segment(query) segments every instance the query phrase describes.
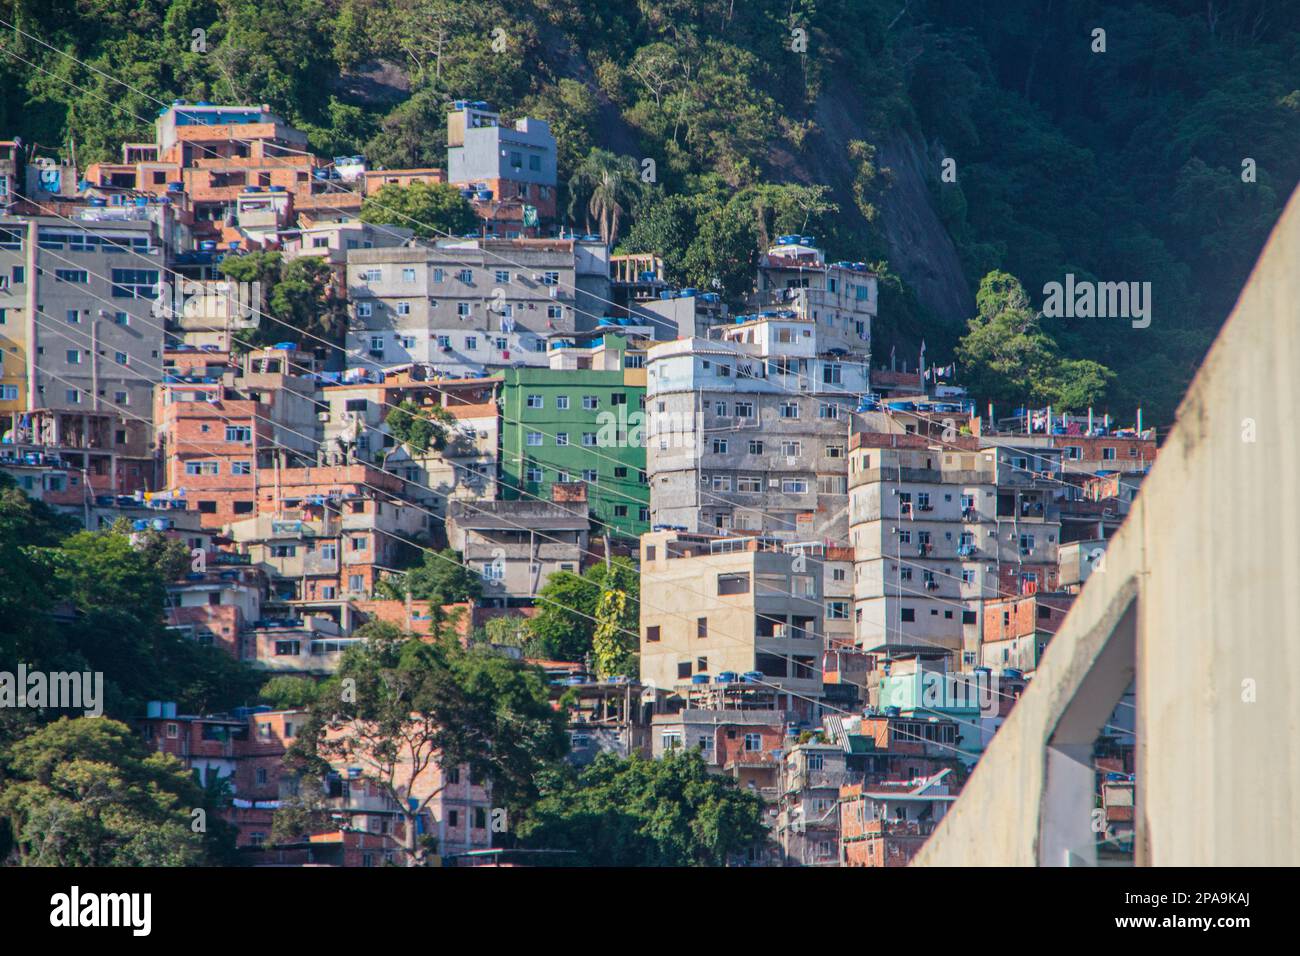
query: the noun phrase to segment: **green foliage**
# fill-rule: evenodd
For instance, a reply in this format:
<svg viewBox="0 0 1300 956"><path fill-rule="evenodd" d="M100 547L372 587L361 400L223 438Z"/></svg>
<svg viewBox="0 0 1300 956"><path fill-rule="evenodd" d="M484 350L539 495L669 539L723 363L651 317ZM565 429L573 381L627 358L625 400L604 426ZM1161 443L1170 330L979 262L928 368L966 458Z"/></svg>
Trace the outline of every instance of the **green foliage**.
<svg viewBox="0 0 1300 956"><path fill-rule="evenodd" d="M391 410L385 421L387 429L399 443L409 446L413 451L423 454L431 449L439 451L445 448L456 419L445 407L438 405L423 408L407 398Z"/></svg>
<svg viewBox="0 0 1300 956"><path fill-rule="evenodd" d="M431 768L467 768L475 781L490 781L495 806L520 809L536 798L536 779L546 765L559 759L568 750L562 717L551 708L544 672L489 651L463 648L445 632L430 643L391 631L381 637L378 632L345 652L337 674L325 683L289 756L292 768L321 784L331 767L361 767L361 778L389 797L409 822L401 846L410 865L425 863L429 847L416 842L412 823L446 785L433 786ZM304 798L289 805L277 829L282 833L312 824L319 814L320 787L300 787Z"/></svg>
<svg viewBox="0 0 1300 956"><path fill-rule="evenodd" d="M472 206L457 190L448 184L414 182L406 186L387 184L363 200L360 217L363 221L374 224L397 226L413 230L416 236L427 238L458 237L479 232L480 224Z"/></svg>
<svg viewBox="0 0 1300 956"><path fill-rule="evenodd" d="M607 150L595 148L579 164L568 182L569 200L569 214L572 218L577 207L584 211L587 232L591 232L594 224L605 241L612 244L617 240L621 218L626 214L630 199L636 190L637 178L636 164L630 157L617 155Z"/></svg>
<svg viewBox="0 0 1300 956"><path fill-rule="evenodd" d="M710 773L698 752L671 753L660 760L646 760L636 755L625 760L605 753L577 775L555 775L517 830L523 846L574 851L579 865L618 866L717 866L767 839L759 796L741 789L733 779Z"/></svg>
<svg viewBox="0 0 1300 956"><path fill-rule="evenodd" d="M263 685L259 693L260 701L278 710L293 710L307 708L318 700L320 693L320 684L311 678L286 675L272 677Z"/></svg>
<svg viewBox="0 0 1300 956"><path fill-rule="evenodd" d="M597 604L596 615L597 620L592 639L594 661L597 675L602 679L617 675L638 676L637 657L638 638L636 630L625 630L623 625L627 618L627 595L623 590L611 589L603 592Z"/></svg>
<svg viewBox="0 0 1300 956"><path fill-rule="evenodd" d="M1055 340L1041 328L1041 315L1034 311L1020 282L1005 272L990 272L982 281L977 298L978 315L971 319L967 335L961 341L957 353L963 365L963 376L974 396L1008 404L1023 401L1039 406L1049 404L1062 411L1079 411L1100 403L1115 376L1110 370L1092 361L1063 359Z"/></svg>
<svg viewBox="0 0 1300 956"><path fill-rule="evenodd" d="M19 864L33 866L191 866L228 859L233 849L233 831L217 818L215 805L174 756L150 751L136 733L122 723L107 719L63 718L14 743L5 755L8 779L0 793L0 812L7 818ZM195 809L203 810L205 832L194 832Z"/></svg>
<svg viewBox="0 0 1300 956"><path fill-rule="evenodd" d="M251 669L218 648L204 647L164 627L166 584L189 566L185 547L151 531L131 537L123 524L101 531L68 533L76 525L29 498L0 475L0 624L0 661L23 662L32 670L103 672L106 714L125 718L136 716L148 699L176 700L185 710L204 710L243 703L253 696L259 681ZM0 714L0 741L34 719L48 717L27 711Z"/></svg>
<svg viewBox="0 0 1300 956"><path fill-rule="evenodd" d="M538 641L547 658L569 661L581 661L592 651L601 597L607 591L619 591L627 595L617 616L606 615L611 627L616 619L618 629L637 634L639 625L639 576L635 565L628 558L613 558L608 571L603 564L594 564L581 575L562 571L552 574L540 590L536 603L537 613L528 623L528 629Z"/></svg>
<svg viewBox="0 0 1300 956"><path fill-rule="evenodd" d="M424 552L422 563L398 576L385 578L380 589L382 596L394 599L404 599L408 596L416 600L428 600L435 609L444 605L478 600L482 593L482 577L463 564L459 552L447 548L437 552Z"/></svg>
<svg viewBox="0 0 1300 956"><path fill-rule="evenodd" d="M259 284L261 301L249 303L261 312L256 328L237 332L237 339L246 347L260 347L284 341L292 341L309 351L315 349L321 339L341 345L346 326L346 303L334 292L331 267L319 257L302 257L286 260L276 250L225 257L219 266L225 275L239 282Z"/></svg>

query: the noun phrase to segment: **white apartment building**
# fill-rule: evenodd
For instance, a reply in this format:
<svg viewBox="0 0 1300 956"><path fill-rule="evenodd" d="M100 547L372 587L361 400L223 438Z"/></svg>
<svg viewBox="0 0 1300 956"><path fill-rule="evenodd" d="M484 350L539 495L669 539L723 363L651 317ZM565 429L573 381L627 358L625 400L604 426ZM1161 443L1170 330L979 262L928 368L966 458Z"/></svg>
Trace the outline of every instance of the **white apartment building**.
<svg viewBox="0 0 1300 956"><path fill-rule="evenodd" d="M594 329L609 289L607 248L601 243L572 239L500 240L466 239L397 248L349 250L347 257L347 286L350 303L350 322L346 345L349 366L390 367L415 363L431 365L439 373L455 376L481 374L492 368L548 365L547 346L551 339Z"/></svg>
<svg viewBox="0 0 1300 956"><path fill-rule="evenodd" d="M810 320L761 318L722 328L717 339L686 338L652 347L647 352L647 469L651 483L651 523L703 532L758 531L789 541L847 539L847 463L849 418L867 387L867 363L822 348L817 327Z"/></svg>

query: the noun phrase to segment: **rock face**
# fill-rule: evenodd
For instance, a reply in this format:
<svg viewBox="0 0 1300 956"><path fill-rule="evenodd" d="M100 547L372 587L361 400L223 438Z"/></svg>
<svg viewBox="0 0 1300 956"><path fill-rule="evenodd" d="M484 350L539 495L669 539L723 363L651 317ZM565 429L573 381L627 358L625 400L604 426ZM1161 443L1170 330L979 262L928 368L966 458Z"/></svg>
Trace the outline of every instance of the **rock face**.
<svg viewBox="0 0 1300 956"><path fill-rule="evenodd" d="M956 248L933 206L927 180L938 175L939 159L930 161L922 147L908 134L895 133L883 138L878 145L878 165L892 169L892 185L882 196L880 205L893 267L914 289L919 300L945 325L960 331L974 312L974 301L964 275Z"/></svg>
<svg viewBox="0 0 1300 956"><path fill-rule="evenodd" d="M860 108L843 95L826 92L820 97L816 107L817 141L807 153L801 169L798 161L782 164L779 149L774 166L793 181L826 183L833 189L833 197L850 215L855 214L852 188L854 171L848 155L849 142L862 139L876 146L876 167L890 170L889 183L877 199L881 217L875 227L885 237L891 266L911 286L921 304L927 308L942 327L934 338L956 340L974 311L974 302L954 243L937 214L927 181L938 177L940 157L932 157L913 135L899 130L876 136L868 129ZM899 329L899 346L919 345L909 339L927 330Z"/></svg>

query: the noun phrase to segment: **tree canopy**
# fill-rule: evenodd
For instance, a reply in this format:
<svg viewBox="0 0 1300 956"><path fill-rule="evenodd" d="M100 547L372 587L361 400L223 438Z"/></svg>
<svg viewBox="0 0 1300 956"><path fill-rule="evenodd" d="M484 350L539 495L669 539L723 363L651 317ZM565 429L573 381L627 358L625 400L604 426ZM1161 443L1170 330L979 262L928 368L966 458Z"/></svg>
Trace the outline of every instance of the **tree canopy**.
<svg viewBox="0 0 1300 956"><path fill-rule="evenodd" d="M610 641L621 642L628 639L627 631L637 635L639 626L639 574L635 565L628 558L613 558L608 569L603 563L593 565L581 574L562 571L553 573L539 591L536 615L528 620L527 628L549 658L570 661L582 661L593 649L593 640L599 621L608 622ZM610 591L622 592L626 597L616 605L606 605L604 618L600 616L602 595Z"/></svg>
<svg viewBox="0 0 1300 956"><path fill-rule="evenodd" d="M655 761L639 757L621 758L605 753L577 774L556 774L548 779L546 790L519 827L518 834L522 846L575 851L579 865L616 866L718 866L767 840L759 795L741 789L733 779L710 772L699 753L677 751Z"/></svg>
<svg viewBox="0 0 1300 956"><path fill-rule="evenodd" d="M189 866L228 861L233 847L233 830L217 817L216 807L181 762L171 755L150 751L135 731L116 720L85 718L62 718L12 744L4 758L9 779L0 793L0 811L8 821L13 850L21 866Z"/></svg>
<svg viewBox="0 0 1300 956"><path fill-rule="evenodd" d="M495 807L518 810L535 799L538 773L568 750L562 717L550 707L545 678L541 671L485 649L463 649L448 633L426 642L390 627L370 630L367 640L346 650L338 672L324 684L291 751L289 763L314 784L277 819L277 834L286 837L319 824L319 797L329 773L340 767L356 768L359 778L389 797L407 821L402 835L392 837L410 865L427 863L429 844L416 838L415 821L448 784L446 772L466 767L473 780L490 785Z"/></svg>
<svg viewBox="0 0 1300 956"><path fill-rule="evenodd" d="M360 216L363 221L374 224L397 226L412 230L417 237L428 238L458 237L468 234L477 234L481 225L470 203L453 187L444 183L425 183L416 181L409 185L387 184L363 200Z"/></svg>

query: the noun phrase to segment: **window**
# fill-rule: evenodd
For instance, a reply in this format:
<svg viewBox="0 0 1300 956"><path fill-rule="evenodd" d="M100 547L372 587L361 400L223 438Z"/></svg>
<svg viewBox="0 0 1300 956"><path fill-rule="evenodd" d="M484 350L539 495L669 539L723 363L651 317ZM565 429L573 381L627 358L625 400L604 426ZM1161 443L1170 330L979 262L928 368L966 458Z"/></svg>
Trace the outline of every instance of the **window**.
<svg viewBox="0 0 1300 956"><path fill-rule="evenodd" d="M849 620L849 606L847 601L831 601L826 603L826 616L828 620Z"/></svg>
<svg viewBox="0 0 1300 956"><path fill-rule="evenodd" d="M646 642L660 642L660 626L656 625L654 626L647 626L646 631Z"/></svg>
<svg viewBox="0 0 1300 956"><path fill-rule="evenodd" d="M252 441L252 434L251 427L247 426L233 426L227 425L225 431L225 441L247 443Z"/></svg>
<svg viewBox="0 0 1300 956"><path fill-rule="evenodd" d="M411 306L409 301L399 301L396 305L396 311L399 316L407 316L411 314Z"/></svg>
<svg viewBox="0 0 1300 956"><path fill-rule="evenodd" d="M806 479L796 479L786 478L781 481L782 494L805 494L808 490L808 483Z"/></svg>
<svg viewBox="0 0 1300 956"><path fill-rule="evenodd" d="M707 617L699 617L697 620L697 638L707 638L708 634L708 621Z"/></svg>
<svg viewBox="0 0 1300 956"><path fill-rule="evenodd" d="M61 269L55 269L55 275L56 281L84 284L88 284L89 280L89 276L87 270ZM114 270L115 273L120 270Z"/></svg>
<svg viewBox="0 0 1300 956"><path fill-rule="evenodd" d="M459 302L457 305L457 313L458 317L464 318L469 316L471 312L470 304L466 302Z"/></svg>
<svg viewBox="0 0 1300 956"><path fill-rule="evenodd" d="M595 433L584 432L582 435L582 445L586 447L595 447L597 443L597 434Z"/></svg>
<svg viewBox="0 0 1300 956"><path fill-rule="evenodd" d="M712 452L715 454L726 454L728 450L728 440L723 438L714 438L712 441Z"/></svg>
<svg viewBox="0 0 1300 956"><path fill-rule="evenodd" d="M525 469L525 481L529 483L541 483L543 480L543 470L535 466L530 466Z"/></svg>
<svg viewBox="0 0 1300 956"><path fill-rule="evenodd" d="M460 282L467 284L471 284L473 280L473 274L471 269L462 269L457 272L457 277Z"/></svg>
<svg viewBox="0 0 1300 956"><path fill-rule="evenodd" d="M779 407L780 418L788 419L796 419L800 418L798 402L793 401L782 402Z"/></svg>
<svg viewBox="0 0 1300 956"><path fill-rule="evenodd" d="M497 283L509 283L509 272L505 270L496 270L494 273L494 278Z"/></svg>
<svg viewBox="0 0 1300 956"><path fill-rule="evenodd" d="M717 578L717 594L724 595L745 594L749 592L750 584L750 577L747 572L743 573L719 574Z"/></svg>
<svg viewBox="0 0 1300 956"><path fill-rule="evenodd" d="M116 298L153 298L155 289L159 281L159 270L137 269L115 269L111 269L111 295Z"/></svg>
<svg viewBox="0 0 1300 956"><path fill-rule="evenodd" d="M823 373L822 380L824 384L830 384L837 385L842 384L842 367L838 364L832 363L828 363L823 366Z"/></svg>
<svg viewBox="0 0 1300 956"><path fill-rule="evenodd" d="M583 395L583 410L595 410L599 408L599 400L597 396L589 395Z"/></svg>
<svg viewBox="0 0 1300 956"><path fill-rule="evenodd" d="M373 305L369 302L358 302L356 307L358 317L365 318L371 317L373 313Z"/></svg>
<svg viewBox="0 0 1300 956"><path fill-rule="evenodd" d="M416 269L408 267L402 269L402 281L405 283L414 283L416 280Z"/></svg>
<svg viewBox="0 0 1300 956"><path fill-rule="evenodd" d="M80 364L82 356L80 350L76 349L71 349L66 351L65 355L67 364Z"/></svg>
<svg viewBox="0 0 1300 956"><path fill-rule="evenodd" d="M559 271L548 271L543 274L542 284L548 286L554 286L559 284Z"/></svg>
<svg viewBox="0 0 1300 956"><path fill-rule="evenodd" d="M529 394L526 398L526 407L532 409L540 409L544 408L544 399L542 395L538 394Z"/></svg>
<svg viewBox="0 0 1300 956"><path fill-rule="evenodd" d="M825 420L837 420L840 416L840 406L834 403L823 403L819 403L819 418Z"/></svg>
<svg viewBox="0 0 1300 956"><path fill-rule="evenodd" d="M737 401L734 406L734 412L736 417L741 418L754 418L754 407L752 402L748 401Z"/></svg>
<svg viewBox="0 0 1300 956"><path fill-rule="evenodd" d="M727 403L724 401L717 401L714 405L714 414L721 417L727 416Z"/></svg>
<svg viewBox="0 0 1300 956"><path fill-rule="evenodd" d="M597 469L584 469L582 472L582 481L595 483L598 478Z"/></svg>
<svg viewBox="0 0 1300 956"><path fill-rule="evenodd" d="M750 455L762 455L764 451L764 443L760 440L750 440L748 450Z"/></svg>
<svg viewBox="0 0 1300 956"><path fill-rule="evenodd" d="M556 396L556 408L559 410L568 410L570 406L569 401L569 396L565 395Z"/></svg>
<svg viewBox="0 0 1300 956"><path fill-rule="evenodd" d="M1102 447L1102 459L1108 461L1116 459L1116 447Z"/></svg>
<svg viewBox="0 0 1300 956"><path fill-rule="evenodd" d="M744 737L744 742L745 750L749 752L762 751L762 736L758 733L746 733Z"/></svg>
<svg viewBox="0 0 1300 956"><path fill-rule="evenodd" d="M213 461L211 462L202 461L198 462L185 462L185 471L186 475L195 476L218 476L220 471L219 462Z"/></svg>
<svg viewBox="0 0 1300 956"><path fill-rule="evenodd" d="M542 433L530 431L526 433L526 445L531 446L540 446L543 444Z"/></svg>
<svg viewBox="0 0 1300 956"><path fill-rule="evenodd" d="M900 621L907 623L915 622L915 611L911 608L901 608Z"/></svg>
<svg viewBox="0 0 1300 956"><path fill-rule="evenodd" d="M569 445L569 437L567 432L557 432L555 436L555 444L558 446L565 446ZM540 440L537 444L541 444Z"/></svg>
<svg viewBox="0 0 1300 956"><path fill-rule="evenodd" d="M782 455L788 457L797 457L801 455L801 442L797 440L782 441L781 452Z"/></svg>

